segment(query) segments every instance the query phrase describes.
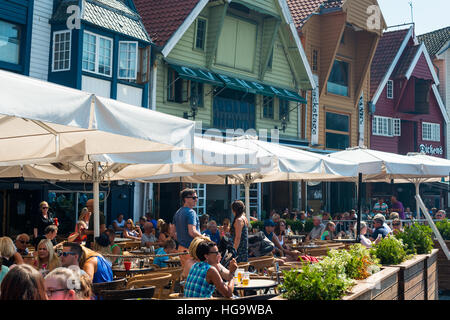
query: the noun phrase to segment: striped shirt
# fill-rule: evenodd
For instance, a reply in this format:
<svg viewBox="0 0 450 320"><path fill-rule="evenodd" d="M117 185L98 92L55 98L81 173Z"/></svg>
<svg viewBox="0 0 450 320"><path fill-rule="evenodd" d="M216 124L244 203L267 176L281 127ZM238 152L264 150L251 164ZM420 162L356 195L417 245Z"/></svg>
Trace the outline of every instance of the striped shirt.
<svg viewBox="0 0 450 320"><path fill-rule="evenodd" d="M206 279L207 273L211 266L206 262L198 262L193 265L190 270L188 275L184 289L184 297L191 297L210 298L215 290L215 285L208 283Z"/></svg>

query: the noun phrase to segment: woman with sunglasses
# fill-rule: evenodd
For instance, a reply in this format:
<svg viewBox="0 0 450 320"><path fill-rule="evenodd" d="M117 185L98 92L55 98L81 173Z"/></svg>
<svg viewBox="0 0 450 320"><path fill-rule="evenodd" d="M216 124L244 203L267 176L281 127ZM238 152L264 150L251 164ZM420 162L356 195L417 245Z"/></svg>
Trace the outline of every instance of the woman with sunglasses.
<svg viewBox="0 0 450 320"><path fill-rule="evenodd" d="M402 223L400 219L399 218L395 218L392 222L392 231L394 235L398 235L396 234L403 232Z"/></svg>
<svg viewBox="0 0 450 320"><path fill-rule="evenodd" d="M131 219L127 219L125 225L123 232L123 234L124 238L128 238L133 240L140 241L142 237L142 232L139 226L135 226L132 220Z"/></svg>
<svg viewBox="0 0 450 320"><path fill-rule="evenodd" d="M45 276L44 280L46 293L49 300L81 300L81 292L80 275L74 273L76 272L68 268L58 267Z"/></svg>
<svg viewBox="0 0 450 320"><path fill-rule="evenodd" d="M211 298L216 289L223 297L232 298L234 287L234 278L230 277L231 279L228 283L224 282L218 270L212 266L220 264L221 255L216 244L210 241L203 241L196 247L196 254L195 254L199 261L194 264L190 269L184 288L184 296L188 298ZM236 263L234 267L238 267Z"/></svg>
<svg viewBox="0 0 450 320"><path fill-rule="evenodd" d="M38 215L36 215L34 220L33 227L34 245L36 245L42 239L43 239L45 233L44 232L46 227L50 225L54 224L53 218L50 216L48 203L46 201L42 201L40 204L40 211Z"/></svg>

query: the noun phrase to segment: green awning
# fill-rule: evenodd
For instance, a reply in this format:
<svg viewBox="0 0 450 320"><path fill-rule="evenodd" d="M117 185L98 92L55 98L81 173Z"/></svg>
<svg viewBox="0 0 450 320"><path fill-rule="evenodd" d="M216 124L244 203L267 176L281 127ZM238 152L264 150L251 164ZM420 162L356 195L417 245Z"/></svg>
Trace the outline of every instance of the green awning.
<svg viewBox="0 0 450 320"><path fill-rule="evenodd" d="M255 94L258 94L271 97L276 96L282 99L288 100L295 101L305 104L308 102L297 93L293 91L277 87L272 86L258 82L254 81L250 81L232 77L221 74L216 74L217 78L223 81L226 87L232 89Z"/></svg>
<svg viewBox="0 0 450 320"><path fill-rule="evenodd" d="M245 80L221 74L198 68L190 67L174 64L169 64L170 67L176 71L181 78L198 82L207 83L211 85L223 87L224 86L230 89L235 90L242 91L247 93L258 94L272 97L276 96L282 99L300 102L306 105L307 101L294 91L282 88L272 86L255 81Z"/></svg>
<svg viewBox="0 0 450 320"><path fill-rule="evenodd" d="M181 78L198 82L208 83L209 84L223 87L224 85L222 81L217 78L215 74L209 71L196 68L178 65L173 64L169 64L170 67L176 71Z"/></svg>

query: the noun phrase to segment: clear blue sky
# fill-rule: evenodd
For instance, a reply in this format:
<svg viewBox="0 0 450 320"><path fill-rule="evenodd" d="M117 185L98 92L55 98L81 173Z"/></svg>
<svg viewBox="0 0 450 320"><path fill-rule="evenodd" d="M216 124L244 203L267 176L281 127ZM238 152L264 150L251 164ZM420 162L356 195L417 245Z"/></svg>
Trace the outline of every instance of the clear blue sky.
<svg viewBox="0 0 450 320"><path fill-rule="evenodd" d="M450 0L412 0L413 4L413 11L416 34L419 35L450 26ZM391 26L411 22L411 10L409 4L411 0L378 0L382 13L388 26Z"/></svg>

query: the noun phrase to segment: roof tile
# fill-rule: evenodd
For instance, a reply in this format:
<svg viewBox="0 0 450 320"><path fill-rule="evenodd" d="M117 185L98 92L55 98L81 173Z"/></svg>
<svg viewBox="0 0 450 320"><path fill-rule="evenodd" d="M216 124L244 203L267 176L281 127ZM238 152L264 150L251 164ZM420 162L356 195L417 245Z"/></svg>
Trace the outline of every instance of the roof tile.
<svg viewBox="0 0 450 320"><path fill-rule="evenodd" d="M302 28L311 15L315 13L319 13L321 9L325 9L340 8L346 0L287 0L288 5L290 9L295 24L298 30Z"/></svg>
<svg viewBox="0 0 450 320"><path fill-rule="evenodd" d="M199 2L201 0L134 0L134 3L137 10L142 19L146 29L154 43L161 47L163 47L171 37L178 29Z"/></svg>
<svg viewBox="0 0 450 320"><path fill-rule="evenodd" d="M437 54L438 54L440 49L450 40L450 26L445 28L444 28L428 33L421 35L417 37L420 43L424 43L429 53L432 58Z"/></svg>
<svg viewBox="0 0 450 320"><path fill-rule="evenodd" d="M386 74L393 61L399 50L409 30L410 29L404 29L396 31L389 32L385 32L381 38L378 44L371 66L371 96L373 97L379 86Z"/></svg>

